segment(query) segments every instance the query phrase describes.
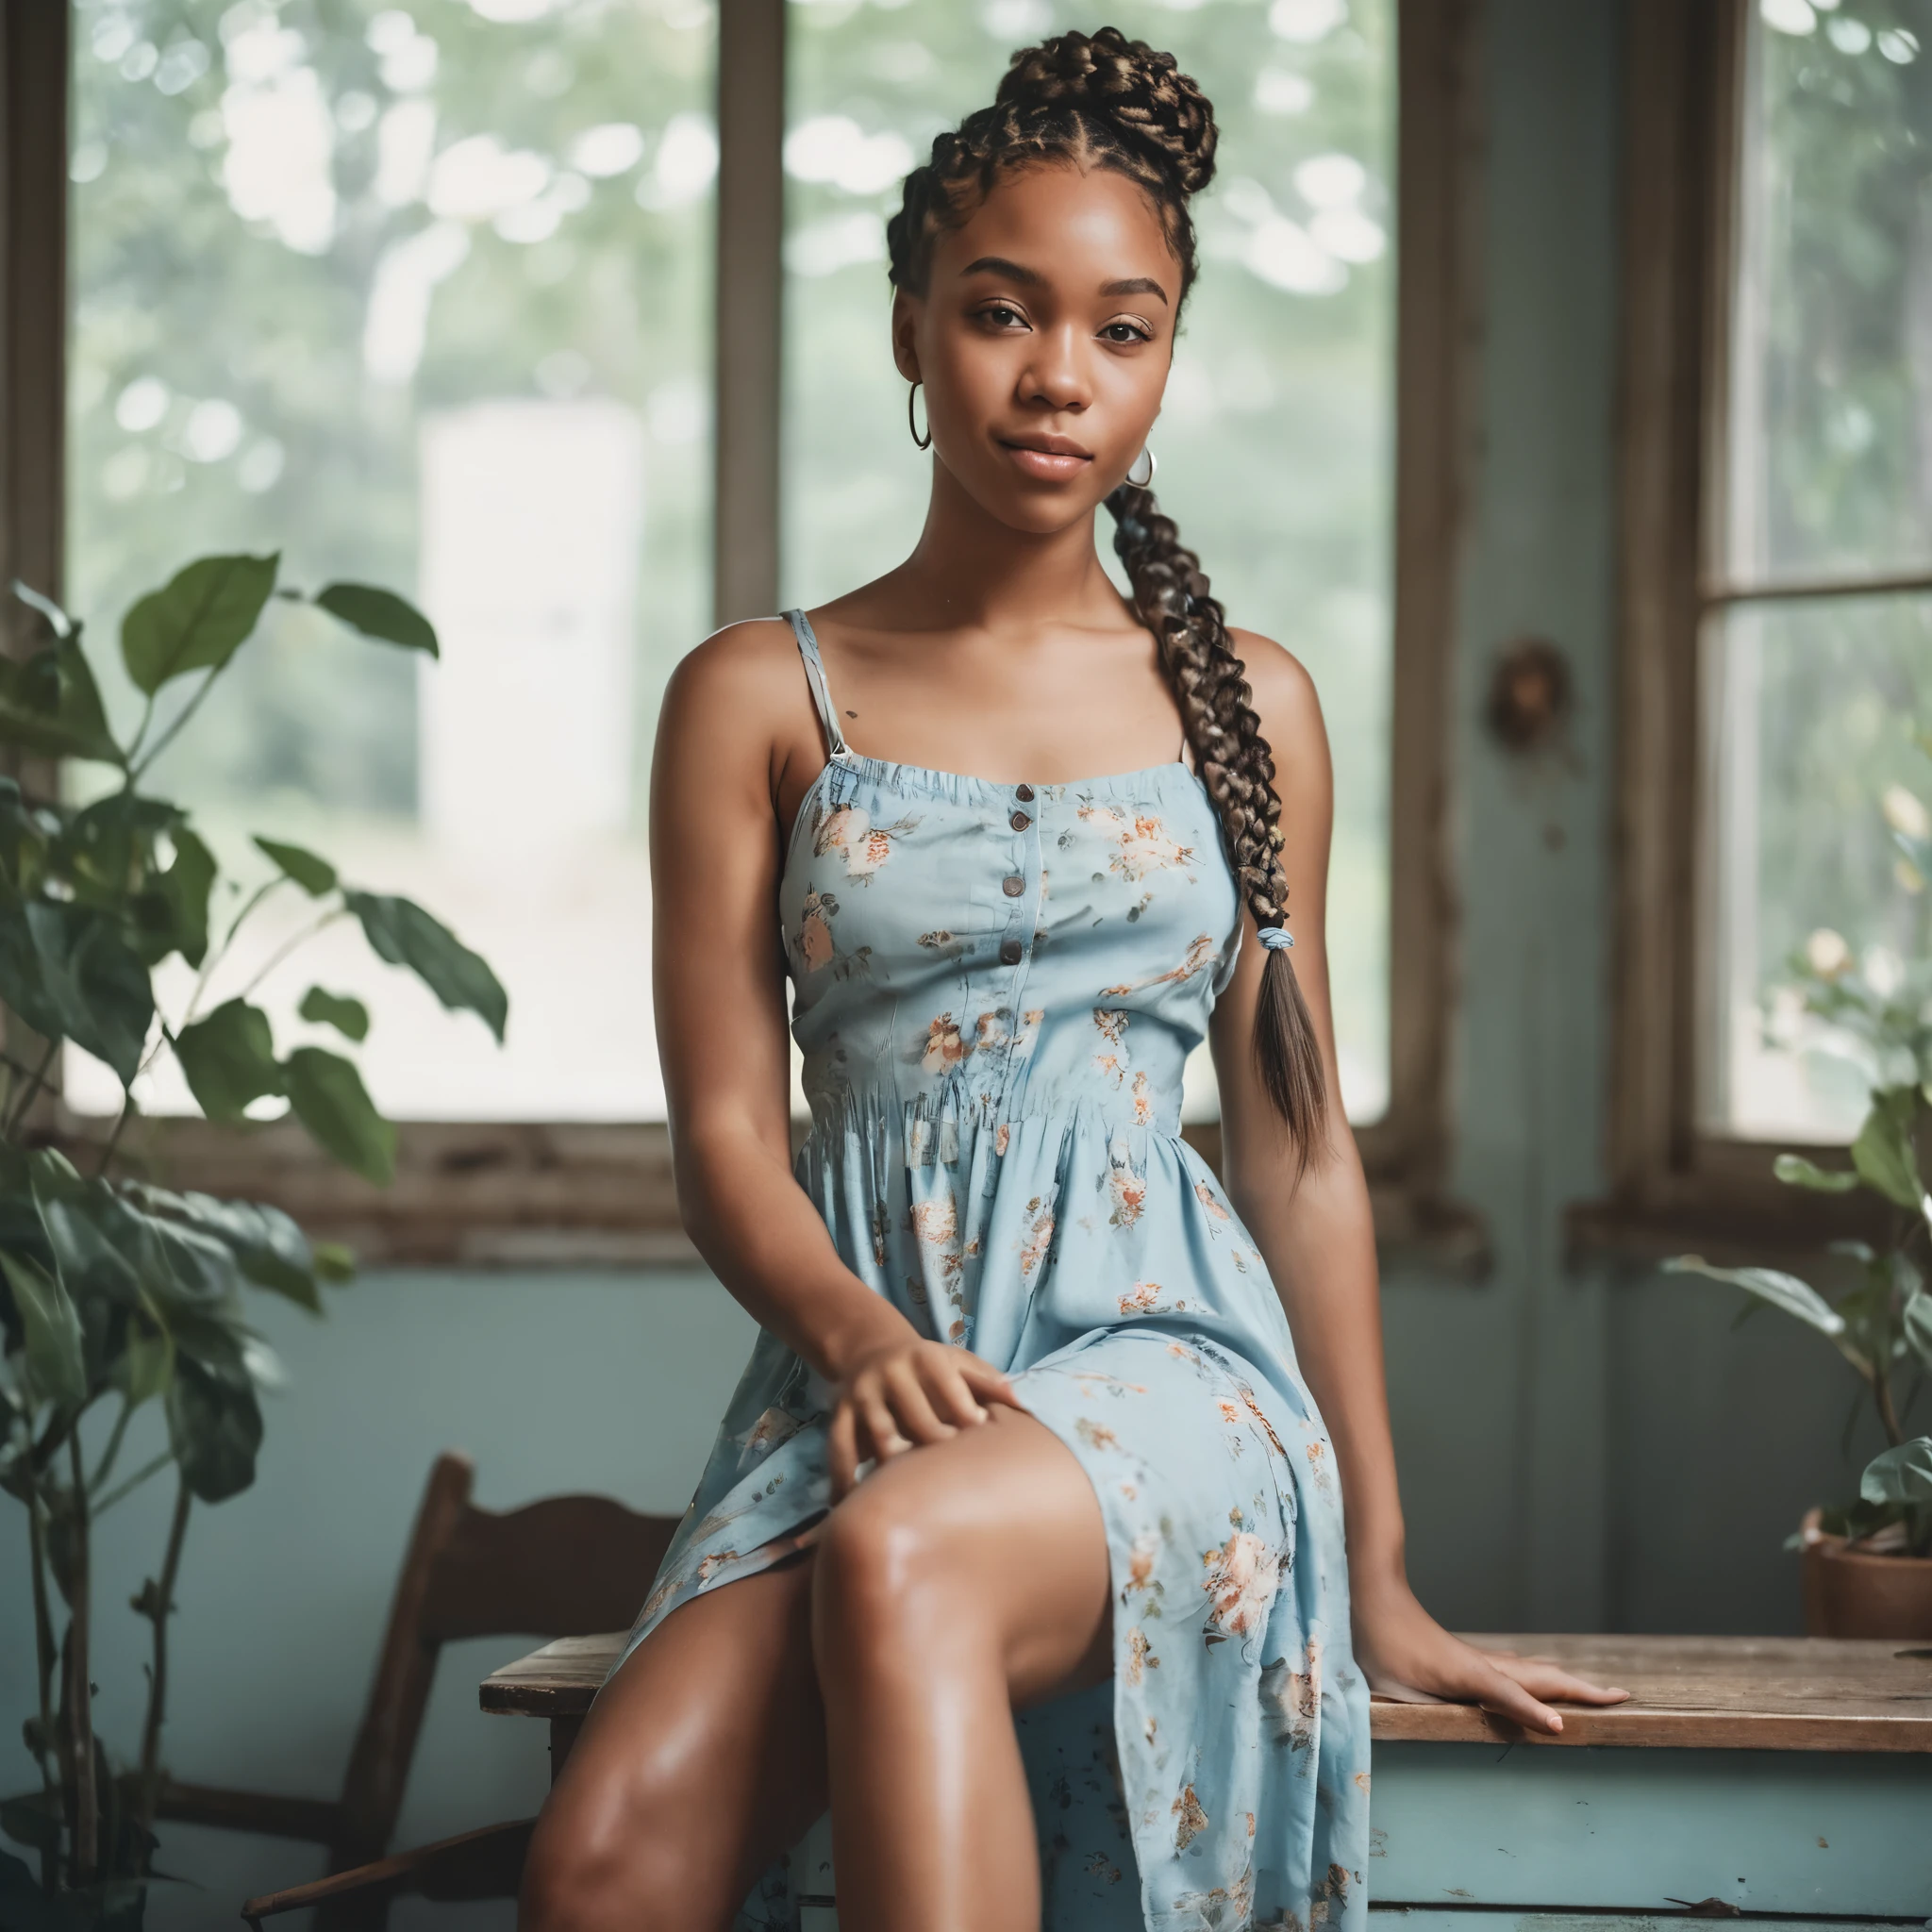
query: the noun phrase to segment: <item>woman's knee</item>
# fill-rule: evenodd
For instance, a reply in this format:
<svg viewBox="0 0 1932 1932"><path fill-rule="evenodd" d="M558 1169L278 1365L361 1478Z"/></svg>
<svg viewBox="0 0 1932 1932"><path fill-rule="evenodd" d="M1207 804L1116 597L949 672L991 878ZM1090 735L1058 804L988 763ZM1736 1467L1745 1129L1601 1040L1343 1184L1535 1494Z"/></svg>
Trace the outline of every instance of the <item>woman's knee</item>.
<svg viewBox="0 0 1932 1932"><path fill-rule="evenodd" d="M559 1783L537 1822L525 1864L518 1912L518 1932L654 1932L656 1927L687 1929L712 1921L693 1906L719 1887L718 1860L707 1857L703 1835L679 1828L683 1782L667 1767L654 1767L648 1760L626 1766L624 1777L584 1775Z"/></svg>
<svg viewBox="0 0 1932 1932"><path fill-rule="evenodd" d="M813 1585L814 1645L822 1673L848 1657L886 1665L901 1649L920 1647L939 1632L959 1602L956 1579L951 1574L958 1551L911 1485L870 1478L831 1512L815 1546Z"/></svg>

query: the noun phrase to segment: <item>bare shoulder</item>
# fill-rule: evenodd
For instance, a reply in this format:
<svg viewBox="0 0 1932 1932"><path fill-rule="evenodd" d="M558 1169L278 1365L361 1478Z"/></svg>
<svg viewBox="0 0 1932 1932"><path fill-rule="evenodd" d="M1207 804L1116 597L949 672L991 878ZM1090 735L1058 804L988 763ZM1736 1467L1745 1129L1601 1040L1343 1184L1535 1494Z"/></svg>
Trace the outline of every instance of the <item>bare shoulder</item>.
<svg viewBox="0 0 1932 1932"><path fill-rule="evenodd" d="M724 626L702 641L680 659L667 686L665 706L681 713L706 715L726 708L741 716L778 718L788 713L804 687L797 645L788 622L775 618L742 621Z"/></svg>
<svg viewBox="0 0 1932 1932"><path fill-rule="evenodd" d="M1230 641L1243 663L1256 711L1279 765L1291 760L1302 766L1318 758L1325 766L1328 753L1325 726L1316 686L1306 667L1291 651L1272 639L1248 630L1230 629Z"/></svg>
<svg viewBox="0 0 1932 1932"><path fill-rule="evenodd" d="M706 772L715 782L729 778L748 794L766 795L795 754L817 743L818 729L793 634L782 618L734 623L710 635L683 656L667 683L658 721L657 771L667 779Z"/></svg>

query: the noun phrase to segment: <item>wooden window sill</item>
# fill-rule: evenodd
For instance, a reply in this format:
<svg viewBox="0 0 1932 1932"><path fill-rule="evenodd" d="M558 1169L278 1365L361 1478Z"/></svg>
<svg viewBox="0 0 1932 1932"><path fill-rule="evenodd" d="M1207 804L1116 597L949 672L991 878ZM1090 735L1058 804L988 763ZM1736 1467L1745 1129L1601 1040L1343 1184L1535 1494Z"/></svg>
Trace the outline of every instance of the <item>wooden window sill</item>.
<svg viewBox="0 0 1932 1932"><path fill-rule="evenodd" d="M283 1208L314 1239L343 1241L368 1265L448 1265L494 1268L558 1266L691 1268L703 1265L678 1217L668 1129L662 1123L566 1124L405 1123L399 1125L394 1181L378 1190L323 1158L297 1126L284 1122L235 1130L187 1118L137 1121L121 1141L123 1165L163 1185L256 1200ZM1379 1245L1385 1261L1402 1260L1473 1280L1487 1274L1491 1249L1481 1218L1406 1179L1378 1124L1361 1136ZM69 1115L58 1121L52 1138L84 1171L92 1172L106 1123ZM1183 1135L1210 1166L1219 1166L1219 1124L1188 1123ZM793 1122L794 1144L807 1124Z"/></svg>

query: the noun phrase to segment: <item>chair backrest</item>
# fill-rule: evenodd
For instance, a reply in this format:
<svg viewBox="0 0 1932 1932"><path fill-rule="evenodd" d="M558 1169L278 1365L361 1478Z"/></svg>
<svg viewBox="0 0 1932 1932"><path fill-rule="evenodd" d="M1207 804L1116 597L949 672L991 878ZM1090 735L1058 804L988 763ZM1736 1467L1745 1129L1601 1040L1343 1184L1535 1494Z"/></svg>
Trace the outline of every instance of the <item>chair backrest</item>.
<svg viewBox="0 0 1932 1932"><path fill-rule="evenodd" d="M390 1846L441 1644L477 1636L565 1637L628 1628L648 1593L679 1519L641 1515L606 1497L562 1495L499 1515L473 1506L474 1465L467 1457L450 1451L439 1457L430 1474L399 1578L368 1705L342 1787L341 1837L330 1847L332 1871L380 1858Z"/></svg>

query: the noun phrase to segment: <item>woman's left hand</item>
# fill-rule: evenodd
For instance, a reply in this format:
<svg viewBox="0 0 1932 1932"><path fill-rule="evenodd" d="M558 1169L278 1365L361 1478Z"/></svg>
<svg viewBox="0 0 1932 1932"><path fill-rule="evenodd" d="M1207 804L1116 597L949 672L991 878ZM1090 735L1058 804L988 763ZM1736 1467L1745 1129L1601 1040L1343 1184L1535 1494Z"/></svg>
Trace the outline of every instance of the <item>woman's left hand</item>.
<svg viewBox="0 0 1932 1932"><path fill-rule="evenodd" d="M1354 1604L1354 1641L1356 1657L1373 1691L1413 1702L1420 1697L1473 1704L1540 1732L1561 1733L1564 1721L1546 1700L1602 1707L1628 1700L1628 1690L1598 1686L1550 1662L1511 1653L1480 1650L1448 1633L1424 1610L1404 1580L1357 1592Z"/></svg>

